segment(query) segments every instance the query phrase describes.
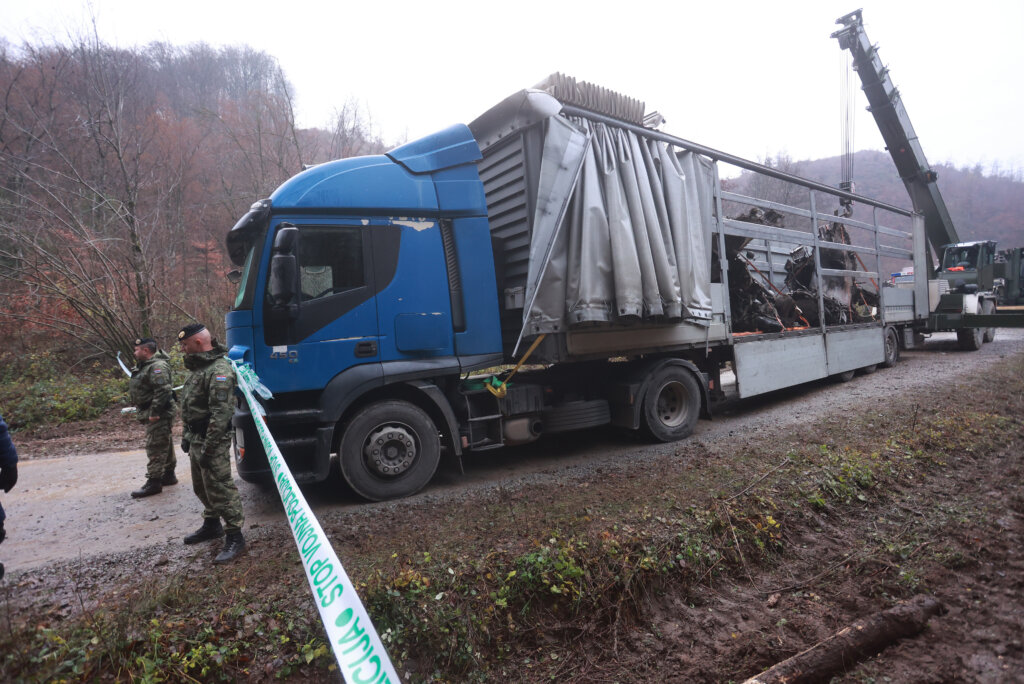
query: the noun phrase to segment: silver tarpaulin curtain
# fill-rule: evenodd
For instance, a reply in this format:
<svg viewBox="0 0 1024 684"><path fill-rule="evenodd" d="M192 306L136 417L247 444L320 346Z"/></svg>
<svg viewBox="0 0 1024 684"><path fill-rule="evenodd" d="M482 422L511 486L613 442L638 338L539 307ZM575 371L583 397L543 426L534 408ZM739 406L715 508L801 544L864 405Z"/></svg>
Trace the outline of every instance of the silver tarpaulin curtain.
<svg viewBox="0 0 1024 684"><path fill-rule="evenodd" d="M547 129L541 166L540 196L534 218L523 335L565 331L577 326L607 323L634 324L640 321L680 321L707 326L711 315L710 280L713 169L709 160L622 129L577 118L550 117ZM558 197L569 186L569 194Z"/></svg>

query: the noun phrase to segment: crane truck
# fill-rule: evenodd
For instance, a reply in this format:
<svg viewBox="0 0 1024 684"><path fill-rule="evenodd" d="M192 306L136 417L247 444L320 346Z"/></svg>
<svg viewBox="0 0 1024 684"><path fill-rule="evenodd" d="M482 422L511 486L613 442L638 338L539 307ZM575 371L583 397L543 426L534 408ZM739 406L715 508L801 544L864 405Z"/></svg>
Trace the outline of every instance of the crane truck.
<svg viewBox="0 0 1024 684"><path fill-rule="evenodd" d="M937 281L930 317L915 326L917 334L955 330L961 349L976 350L994 338L996 327L1022 325L1016 317L995 316L999 300L1024 301L1020 294L1019 249L1007 251L998 264L1010 263L1008 268L997 264L996 242L985 240L961 242L937 185L937 173L929 166L900 95L891 78L889 70L880 59L877 45L871 43L864 30L862 10L858 9L836 20L843 27L832 34L842 49L849 50L874 119L910 197L914 210L923 215L927 240L937 259L937 271L929 258L927 276ZM915 335L904 337L907 346L913 346ZM922 272L916 272L915 277L921 278Z"/></svg>
<svg viewBox="0 0 1024 684"><path fill-rule="evenodd" d="M997 305L1005 310L1020 310L1020 307L1024 307L1024 248L1019 247L1000 251L996 254L995 267L995 290L997 297Z"/></svg>

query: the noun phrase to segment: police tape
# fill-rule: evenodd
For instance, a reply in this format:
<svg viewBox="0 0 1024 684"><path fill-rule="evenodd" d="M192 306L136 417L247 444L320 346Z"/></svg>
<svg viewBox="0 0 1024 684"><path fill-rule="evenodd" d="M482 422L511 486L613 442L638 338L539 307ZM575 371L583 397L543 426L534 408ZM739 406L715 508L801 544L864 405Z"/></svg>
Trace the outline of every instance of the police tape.
<svg viewBox="0 0 1024 684"><path fill-rule="evenodd" d="M326 536L297 485L265 422L263 408L254 395L270 398L270 393L262 384L250 366L233 360L239 387L247 402L269 462L305 571L307 579L342 675L348 684L396 684L400 681L385 649L348 576Z"/></svg>

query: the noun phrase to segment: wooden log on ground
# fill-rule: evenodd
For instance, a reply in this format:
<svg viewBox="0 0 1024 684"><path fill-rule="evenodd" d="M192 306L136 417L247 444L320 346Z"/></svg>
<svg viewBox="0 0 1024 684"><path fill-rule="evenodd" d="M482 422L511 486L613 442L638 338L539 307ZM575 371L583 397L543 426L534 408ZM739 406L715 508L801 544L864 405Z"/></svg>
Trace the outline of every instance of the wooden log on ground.
<svg viewBox="0 0 1024 684"><path fill-rule="evenodd" d="M930 618L945 612L943 605L935 598L922 595L888 609L859 620L823 641L800 653L780 662L758 675L745 681L744 684L810 684L816 682L827 682L832 676L849 668L858 661L875 654L899 639L913 636L923 630Z"/></svg>

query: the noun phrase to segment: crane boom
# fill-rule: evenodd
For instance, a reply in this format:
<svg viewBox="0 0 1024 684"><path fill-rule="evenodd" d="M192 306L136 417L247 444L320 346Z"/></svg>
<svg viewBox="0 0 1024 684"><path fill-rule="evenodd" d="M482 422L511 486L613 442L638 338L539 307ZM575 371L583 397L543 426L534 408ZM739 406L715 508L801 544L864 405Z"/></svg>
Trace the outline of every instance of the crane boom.
<svg viewBox="0 0 1024 684"><path fill-rule="evenodd" d="M844 26L831 35L839 41L840 47L850 51L869 103L869 107L889 152L908 191L914 210L922 214L925 220L925 231L929 243L938 256L942 246L959 242L958 235L936 184L937 174L929 166L898 91L878 54L878 48L869 41L863 27L862 10L858 9L840 18L835 22Z"/></svg>

